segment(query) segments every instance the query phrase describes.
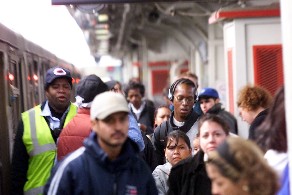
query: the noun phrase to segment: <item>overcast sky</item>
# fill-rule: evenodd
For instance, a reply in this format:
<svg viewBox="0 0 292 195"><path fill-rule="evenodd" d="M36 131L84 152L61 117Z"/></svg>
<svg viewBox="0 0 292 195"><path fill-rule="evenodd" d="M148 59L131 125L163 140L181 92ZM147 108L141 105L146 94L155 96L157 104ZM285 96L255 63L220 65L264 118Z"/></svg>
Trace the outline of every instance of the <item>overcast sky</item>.
<svg viewBox="0 0 292 195"><path fill-rule="evenodd" d="M0 22L9 28L21 34L26 38L33 42L38 44L61 58L72 63L78 67L91 66L95 66L95 60L90 56L90 52L85 40L82 32L79 28L75 21L67 10L65 6L56 6L51 5L51 0L0 0Z"/></svg>

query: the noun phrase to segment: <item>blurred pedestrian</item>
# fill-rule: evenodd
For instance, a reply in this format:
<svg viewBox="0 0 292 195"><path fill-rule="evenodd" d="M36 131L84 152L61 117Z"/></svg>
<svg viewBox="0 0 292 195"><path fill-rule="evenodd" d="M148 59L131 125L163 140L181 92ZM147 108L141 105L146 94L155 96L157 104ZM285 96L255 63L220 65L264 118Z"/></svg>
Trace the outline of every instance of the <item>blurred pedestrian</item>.
<svg viewBox="0 0 292 195"><path fill-rule="evenodd" d="M230 136L214 151L208 152L208 158L206 162L206 167L208 175L212 182L212 193L218 195L236 194L241 195L275 195L279 187L276 174L263 158L263 153L254 142L237 137Z"/></svg>
<svg viewBox="0 0 292 195"><path fill-rule="evenodd" d="M60 195L71 194L115 194L119 195L130 194L137 194L142 195L157 194L155 182L147 165L138 157L139 149L137 145L127 136L129 122L128 117L129 109L125 97L118 93L110 92L105 92L96 96L93 101L91 108L90 115L93 132L90 135L88 139L84 142L84 146L72 153L59 164L52 173L50 179L45 188L45 194L55 194Z"/></svg>
<svg viewBox="0 0 292 195"><path fill-rule="evenodd" d="M151 163L147 163L151 165L152 171L156 168L158 164L157 155L155 151L154 140L153 136L154 134L155 133L150 133L152 134L147 135L147 140L145 137L145 144L149 149L148 153L142 156L146 157L144 156L148 156L152 157L148 159L147 158L144 160ZM154 122L154 126L158 126L159 125L163 122L168 120L170 116L171 112L167 105L163 106L160 106L155 110L154 115L155 119Z"/></svg>
<svg viewBox="0 0 292 195"><path fill-rule="evenodd" d="M193 145L193 150L192 154L195 155L200 149L199 137L195 137L192 143Z"/></svg>
<svg viewBox="0 0 292 195"><path fill-rule="evenodd" d="M57 160L61 160L68 154L83 146L83 142L86 137L88 137L91 131L90 114L90 110L92 102L95 96L108 90L108 89L104 82L96 75L92 74L87 76L81 80L77 85L76 90L76 103L78 106L78 112L74 117L62 131L58 140L57 147Z"/></svg>
<svg viewBox="0 0 292 195"><path fill-rule="evenodd" d="M56 142L62 129L64 128L75 115L77 111L77 107L70 102L70 100L72 89L72 78L69 71L60 67L52 67L46 72L45 85L44 87L47 100L41 104L23 113L16 135L13 149L12 162L12 181L11 194L42 194L44 185L45 185L48 179L56 157Z"/></svg>
<svg viewBox="0 0 292 195"><path fill-rule="evenodd" d="M181 161L172 167L169 177L169 188L168 195L211 195L211 181L208 176L205 167L204 159L207 157L207 153L216 149L229 135L229 127L225 121L220 117L216 115L212 114L205 114L200 118L199 123L199 130L198 134L200 146L200 150L191 158L186 159Z"/></svg>
<svg viewBox="0 0 292 195"><path fill-rule="evenodd" d="M230 132L236 134L238 134L238 130L237 121L235 117L229 112L225 110L220 102L219 94L218 93L216 89L208 87L204 88L200 91L198 96L198 100L200 104L201 109L203 113L204 114L208 113L215 114L219 115L221 117L226 121L230 128Z"/></svg>
<svg viewBox="0 0 292 195"><path fill-rule="evenodd" d="M154 126L155 128L165 121L166 121L170 118L171 112L171 111L167 105L161 105L163 106L159 106L155 111L154 116Z"/></svg>
<svg viewBox="0 0 292 195"><path fill-rule="evenodd" d="M168 179L171 168L173 166L182 160L187 158L191 156L191 148L190 141L188 137L184 132L177 130L169 133L167 137L165 152L166 161L167 161L165 164L157 166L155 170L154 170L152 174L155 180L159 195L164 195L167 193L168 189Z"/></svg>
<svg viewBox="0 0 292 195"><path fill-rule="evenodd" d="M270 166L276 171L280 181L281 181L284 170L288 163L288 145L287 136L285 108L285 96L284 87L281 87L276 93L267 115L265 119L261 124L256 130L256 139L257 137L256 143L258 144L265 154L265 158L266 158Z"/></svg>
<svg viewBox="0 0 292 195"><path fill-rule="evenodd" d="M157 127L154 131L154 143L158 159L158 164L165 164L164 150L166 142L166 138L168 134L172 131L176 130L180 130L184 132L188 135L189 139L192 140L196 137L198 131L197 124L198 114L193 110L193 106L195 102L196 96L195 98L197 88L193 82L189 79L181 78L176 81L172 84L170 88L168 97L172 102L174 106L174 110L171 114L170 118Z"/></svg>
<svg viewBox="0 0 292 195"><path fill-rule="evenodd" d="M155 128L160 125L165 121L166 121L170 118L171 112L170 108L166 105L162 105L157 108L156 109L154 113L154 128ZM153 137L154 133L148 135L147 136L151 141L154 147L154 139Z"/></svg>
<svg viewBox="0 0 292 195"><path fill-rule="evenodd" d="M108 88L109 90L114 92L123 94L124 96L124 92L122 88L122 84L118 81L114 80L111 80L104 83L108 86Z"/></svg>
<svg viewBox="0 0 292 195"><path fill-rule="evenodd" d="M130 82L125 91L126 96L128 101L129 101L129 107L131 112L136 119L138 123L141 130L147 134L149 134L153 133L154 119L154 113L155 109L154 105L150 104L149 101L143 100L145 93L145 88L143 84L142 83Z"/></svg>
<svg viewBox="0 0 292 195"><path fill-rule="evenodd" d="M145 86L140 82L134 81L130 81L125 91L126 96L129 103L128 105L131 113L135 118L141 131L142 131L142 135L144 142L145 147L143 151L140 155L146 162L149 166L151 170L152 172L158 164L157 162L157 158L151 141L146 135L152 134L153 132L154 120L154 114L155 108L153 102L150 101L144 98L145 92Z"/></svg>
<svg viewBox="0 0 292 195"><path fill-rule="evenodd" d="M142 153L140 153L142 157L149 165L151 167L153 167L157 165L152 165L152 157L151 153L155 153L152 151L147 151L152 149L147 145L146 135L145 134L144 136L139 127L136 119L130 111L129 113L129 129L128 134L129 138L136 142L138 144L140 152ZM125 94L123 90L122 85L119 81L113 80L109 80L111 81L106 82L106 84L108 87L109 91L122 94L124 97L125 95ZM148 159L144 156L148 156L150 159L146 160ZM153 147L152 150L154 150Z"/></svg>
<svg viewBox="0 0 292 195"><path fill-rule="evenodd" d="M256 139L255 134L256 134L255 130L262 122L265 118L268 112L268 108L269 108L272 101L272 97L270 93L265 89L263 87L257 86L245 85L239 92L238 96L237 105L239 110L239 114L243 121L247 122L250 125L248 139L255 141Z"/></svg>

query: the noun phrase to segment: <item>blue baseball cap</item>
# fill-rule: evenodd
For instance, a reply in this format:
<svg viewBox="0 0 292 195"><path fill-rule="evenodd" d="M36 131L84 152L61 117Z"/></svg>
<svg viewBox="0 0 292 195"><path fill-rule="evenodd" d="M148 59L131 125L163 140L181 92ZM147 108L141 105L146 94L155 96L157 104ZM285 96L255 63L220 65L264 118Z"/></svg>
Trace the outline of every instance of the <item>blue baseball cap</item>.
<svg viewBox="0 0 292 195"><path fill-rule="evenodd" d="M200 92L198 97L200 98L198 99L203 98L219 98L219 95L216 89L212 88L203 88Z"/></svg>
<svg viewBox="0 0 292 195"><path fill-rule="evenodd" d="M72 78L70 72L68 70L61 67L54 67L49 69L48 69L46 73L45 85L45 89L47 89L50 84L52 84L55 79L60 78L66 78L71 86L72 89Z"/></svg>

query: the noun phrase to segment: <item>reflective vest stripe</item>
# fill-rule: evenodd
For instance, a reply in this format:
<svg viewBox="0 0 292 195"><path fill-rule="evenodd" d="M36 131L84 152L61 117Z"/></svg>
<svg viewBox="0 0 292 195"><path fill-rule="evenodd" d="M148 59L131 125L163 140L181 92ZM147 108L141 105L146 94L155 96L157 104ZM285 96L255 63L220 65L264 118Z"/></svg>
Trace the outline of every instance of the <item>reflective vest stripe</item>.
<svg viewBox="0 0 292 195"><path fill-rule="evenodd" d="M35 109L33 109L29 111L30 124L31 132L32 142L34 150L33 148L33 150L29 152L30 156L34 156L47 151L52 150L56 150L56 146L55 143L51 144L47 144L40 146L38 141L37 140L36 126L35 119Z"/></svg>
<svg viewBox="0 0 292 195"><path fill-rule="evenodd" d="M42 194L44 190L44 186L39 186L41 187L37 187L29 190L24 193L26 195L37 195Z"/></svg>
<svg viewBox="0 0 292 195"><path fill-rule="evenodd" d="M54 164L54 160L56 155L56 145L54 141L49 127L46 121L41 114L41 109L40 105L39 105L21 114L24 126L23 140L27 151L29 155L29 164L27 174L27 180L24 187L24 193L30 195L42 194L45 185L50 175L51 170ZM77 112L77 108L75 105L71 104L67 115L65 121L65 125L75 116Z"/></svg>

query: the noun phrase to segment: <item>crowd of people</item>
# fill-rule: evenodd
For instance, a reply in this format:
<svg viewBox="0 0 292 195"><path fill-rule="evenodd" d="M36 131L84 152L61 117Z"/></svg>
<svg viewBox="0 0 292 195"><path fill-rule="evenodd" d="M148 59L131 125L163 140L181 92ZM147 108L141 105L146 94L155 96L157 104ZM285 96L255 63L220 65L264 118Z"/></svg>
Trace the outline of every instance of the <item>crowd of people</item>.
<svg viewBox="0 0 292 195"><path fill-rule="evenodd" d="M47 71L44 88L47 100L22 114L18 127L13 149L11 179L11 194L29 194L70 195L75 194L158 195L235 195L280 195L289 194L289 169L288 164L284 90L284 86L273 96L261 86L246 85L238 93L237 103L240 117L250 125L248 140L239 137L236 117L225 109L220 101L220 96L216 88L206 87L198 91L198 77L194 74L187 72L180 75L164 92L166 99L165 104L158 106L145 97L145 86L137 80L131 80L125 85L118 81L113 80L105 82L96 75L87 75L76 85L76 100L73 104L70 100L72 93L72 74L64 68L54 67Z"/></svg>

